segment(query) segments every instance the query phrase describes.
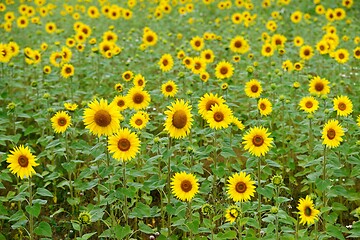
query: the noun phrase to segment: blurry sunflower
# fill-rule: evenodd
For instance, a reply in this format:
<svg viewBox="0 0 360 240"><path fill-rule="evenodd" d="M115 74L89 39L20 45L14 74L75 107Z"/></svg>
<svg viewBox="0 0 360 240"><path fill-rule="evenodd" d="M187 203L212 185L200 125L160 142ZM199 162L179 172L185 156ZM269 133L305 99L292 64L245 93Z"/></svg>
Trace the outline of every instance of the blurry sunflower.
<svg viewBox="0 0 360 240"><path fill-rule="evenodd" d="M43 72L46 74L50 74L51 72L51 67L47 65L43 67Z"/></svg>
<svg viewBox="0 0 360 240"><path fill-rule="evenodd" d="M229 206L226 210L225 217L226 220L225 221L230 223L230 224L236 221L239 215L241 210L240 210L238 206L234 205Z"/></svg>
<svg viewBox="0 0 360 240"><path fill-rule="evenodd" d="M356 59L360 59L360 47L356 47L353 51L353 54Z"/></svg>
<svg viewBox="0 0 360 240"><path fill-rule="evenodd" d="M309 45L305 45L301 47L299 51L299 55L301 59L308 60L312 58L314 54L313 52L313 48Z"/></svg>
<svg viewBox="0 0 360 240"><path fill-rule="evenodd" d="M307 96L302 98L299 103L300 109L308 113L312 113L316 111L319 107L319 103L315 98L311 96Z"/></svg>
<svg viewBox="0 0 360 240"><path fill-rule="evenodd" d="M224 100L222 96L219 97L216 93L215 95L212 93L205 93L200 99L198 105L198 113L204 118L209 111L211 111L211 109L215 104L220 105L224 104L225 102L225 98Z"/></svg>
<svg viewBox="0 0 360 240"><path fill-rule="evenodd" d="M145 32L143 35L143 43L147 46L152 46L156 45L158 38L157 34L154 32L150 30L150 31Z"/></svg>
<svg viewBox="0 0 360 240"><path fill-rule="evenodd" d="M291 61L289 60L285 60L287 61L284 61L282 65L282 69L285 71L290 72L293 70L293 65Z"/></svg>
<svg viewBox="0 0 360 240"><path fill-rule="evenodd" d="M68 78L74 75L74 69L73 65L69 64L64 64L62 67L61 72L61 76L64 78Z"/></svg>
<svg viewBox="0 0 360 240"><path fill-rule="evenodd" d="M337 62L342 64L346 63L349 59L349 52L345 49L338 49L338 50L334 52L334 57Z"/></svg>
<svg viewBox="0 0 360 240"><path fill-rule="evenodd" d="M186 55L184 51L182 50L181 50L177 52L177 58L179 59L183 59L185 56Z"/></svg>
<svg viewBox="0 0 360 240"><path fill-rule="evenodd" d="M144 115L142 111L140 111L136 113L130 118L130 123L131 127L135 128L136 129L141 129L145 128L148 121L148 120L145 115Z"/></svg>
<svg viewBox="0 0 360 240"><path fill-rule="evenodd" d="M216 65L215 72L215 76L219 79L223 79L232 77L232 76L234 72L234 68L232 64L226 61L221 61Z"/></svg>
<svg viewBox="0 0 360 240"><path fill-rule="evenodd" d="M235 125L238 129L243 130L245 129L245 127L243 123L242 124L242 120L241 122L237 117L233 116L232 118L232 122L231 123Z"/></svg>
<svg viewBox="0 0 360 240"><path fill-rule="evenodd" d="M31 154L30 149L26 146L21 145L18 147L16 147L12 150L10 150L10 156L9 154L6 161L10 164L7 166L12 174L15 174L22 179L25 177L30 177L37 172L32 168L34 167L40 165L34 161L36 161L36 157L35 156Z"/></svg>
<svg viewBox="0 0 360 240"><path fill-rule="evenodd" d="M244 139L243 144L245 145L244 148L250 152L250 154L254 155L258 157L263 156L268 152L270 147L271 147L273 140L274 139L269 137L270 133L267 132L268 129L261 126L259 127L253 127L247 132L243 138Z"/></svg>
<svg viewBox="0 0 360 240"><path fill-rule="evenodd" d="M211 107L210 111L206 111L205 118L208 123L210 128L217 129L227 128L232 122L232 115L233 117L232 111L228 106L224 104L218 105L219 104L215 104Z"/></svg>
<svg viewBox="0 0 360 240"><path fill-rule="evenodd" d="M325 54L327 54L329 49L327 42L324 40L322 40L318 42L316 46L317 51L322 55Z"/></svg>
<svg viewBox="0 0 360 240"><path fill-rule="evenodd" d="M245 92L248 97L252 98L256 98L260 97L261 93L262 93L262 89L261 85L259 81L255 79L253 79L249 81L245 84Z"/></svg>
<svg viewBox="0 0 360 240"><path fill-rule="evenodd" d="M278 34L274 34L271 39L271 44L276 47L279 48L285 48L285 44L287 40L287 39L284 35Z"/></svg>
<svg viewBox="0 0 360 240"><path fill-rule="evenodd" d="M202 58L198 57L194 57L193 60L193 64L191 70L194 74L199 74L205 71L206 71L206 63Z"/></svg>
<svg viewBox="0 0 360 240"><path fill-rule="evenodd" d="M249 51L249 47L250 48L248 43L244 38L240 36L235 36L231 41L229 46L230 50L236 53L243 54Z"/></svg>
<svg viewBox="0 0 360 240"><path fill-rule="evenodd" d="M67 63L71 61L72 56L72 52L69 48L65 47L62 47L61 53L62 55L62 62Z"/></svg>
<svg viewBox="0 0 360 240"><path fill-rule="evenodd" d="M123 85L121 83L117 83L116 85L115 83L114 89L118 92L122 92L123 90Z"/></svg>
<svg viewBox="0 0 360 240"><path fill-rule="evenodd" d="M151 100L150 94L146 91L139 87L132 87L128 92L127 96L126 96L129 107L130 108L137 110L143 109L147 107L149 104Z"/></svg>
<svg viewBox="0 0 360 240"><path fill-rule="evenodd" d="M119 111L122 111L128 108L127 100L126 96L117 96L113 99L112 103L116 105L117 106Z"/></svg>
<svg viewBox="0 0 360 240"><path fill-rule="evenodd" d="M201 81L206 82L207 82L210 76L208 72L205 71L200 73L200 77Z"/></svg>
<svg viewBox="0 0 360 240"><path fill-rule="evenodd" d="M201 58L206 62L204 63L212 63L214 61L215 57L215 56L212 50L210 49L205 49L207 50L203 50L200 54Z"/></svg>
<svg viewBox="0 0 360 240"><path fill-rule="evenodd" d="M123 80L127 82L132 80L134 76L133 72L131 71L125 71L122 75Z"/></svg>
<svg viewBox="0 0 360 240"><path fill-rule="evenodd" d="M54 22L50 22L46 24L45 27L46 32L51 34L52 33L56 32L57 28L55 23Z"/></svg>
<svg viewBox="0 0 360 240"><path fill-rule="evenodd" d="M330 93L329 81L328 80L324 78L320 78L319 76L314 76L310 81L309 86L309 90L310 94L313 94L318 96L322 95L326 95L329 93Z"/></svg>
<svg viewBox="0 0 360 240"><path fill-rule="evenodd" d="M144 76L140 75L142 74L138 74L136 75L135 75L133 79L133 83L135 87L139 87L144 88L146 84L146 80L145 80Z"/></svg>
<svg viewBox="0 0 360 240"><path fill-rule="evenodd" d="M333 106L334 110L336 110L338 116L345 116L345 117L351 114L353 110L353 105L350 99L346 96L339 96L333 99Z"/></svg>
<svg viewBox="0 0 360 240"><path fill-rule="evenodd" d="M270 101L266 98L260 98L258 101L258 109L260 113L262 116L266 116L270 114L272 111L272 105Z"/></svg>
<svg viewBox="0 0 360 240"><path fill-rule="evenodd" d="M87 129L89 129L91 133L100 137L101 135L110 136L119 129L120 125L120 118L122 117L117 108L113 103L108 104L106 99L100 99L100 102L96 99L90 102L84 112L83 119L85 125Z"/></svg>
<svg viewBox="0 0 360 240"><path fill-rule="evenodd" d="M310 225L314 223L318 220L318 215L320 212L320 211L314 208L314 204L311 198L307 195L305 199L303 198L299 199L299 203L297 207L298 211L299 209L300 219L300 224L304 224Z"/></svg>
<svg viewBox="0 0 360 240"><path fill-rule="evenodd" d="M198 180L197 180L195 175L186 173L187 172L181 172L179 173L175 173L175 174L172 178L171 185L171 189L176 198L180 199L182 201L191 201L194 196L198 193L199 189L199 185Z"/></svg>
<svg viewBox="0 0 360 240"><path fill-rule="evenodd" d="M322 138L323 140L322 145L323 143L326 147L331 148L338 147L343 140L342 137L344 135L344 131L338 120L330 119L332 120L328 120L326 124L324 126L322 133Z"/></svg>
<svg viewBox="0 0 360 240"><path fill-rule="evenodd" d="M248 201L254 196L255 190L256 187L254 186L255 182L251 180L250 175L248 175L244 172L239 172L241 173L235 173L226 181L228 182L227 187L227 192L229 196L233 201L238 202L243 202Z"/></svg>
<svg viewBox="0 0 360 240"><path fill-rule="evenodd" d="M79 106L75 103L73 103L65 102L64 105L65 109L71 112L75 111L78 107Z"/></svg>
<svg viewBox="0 0 360 240"><path fill-rule="evenodd" d="M182 60L182 62L185 66L186 68L191 69L192 69L193 65L194 65L194 61L193 58L192 58L188 56L186 57Z"/></svg>
<svg viewBox="0 0 360 240"><path fill-rule="evenodd" d="M28 18L24 16L20 16L17 20L17 24L18 28L25 28L27 27L29 22Z"/></svg>
<svg viewBox="0 0 360 240"><path fill-rule="evenodd" d="M269 57L273 55L274 53L274 48L272 44L270 43L265 43L262 47L262 48L261 52L262 56Z"/></svg>
<svg viewBox="0 0 360 240"><path fill-rule="evenodd" d="M302 37L298 36L296 36L293 41L295 46L299 47L303 45L304 41Z"/></svg>
<svg viewBox="0 0 360 240"><path fill-rule="evenodd" d="M183 138L189 134L193 120L191 112L192 107L186 102L183 100L176 100L175 102L171 103L171 106L168 106L168 110L165 111L166 119L164 124L165 128L165 132L166 130L172 138Z"/></svg>
<svg viewBox="0 0 360 240"><path fill-rule="evenodd" d="M192 38L190 42L191 47L196 51L201 51L204 47L204 42L203 38L199 37L200 36L196 36Z"/></svg>
<svg viewBox="0 0 360 240"><path fill-rule="evenodd" d="M238 12L237 12L235 13L231 16L232 23L233 22L235 24L240 24L242 21L242 14Z"/></svg>
<svg viewBox="0 0 360 240"><path fill-rule="evenodd" d="M140 147L140 141L137 135L126 128L123 128L119 130L113 135L109 136L108 141L108 148L109 152L113 154L113 158L114 158L121 161L128 161L134 158L139 151Z"/></svg>
<svg viewBox="0 0 360 240"><path fill-rule="evenodd" d="M71 116L70 116L64 111L58 111L51 119L53 130L54 128L55 133L62 133L66 131L67 129L71 124Z"/></svg>
<svg viewBox="0 0 360 240"><path fill-rule="evenodd" d="M298 71L302 70L303 66L300 62L296 62L295 64L294 62L294 68L297 72Z"/></svg>
<svg viewBox="0 0 360 240"><path fill-rule="evenodd" d="M163 84L162 83L161 90L162 94L166 97L174 97L177 92L178 91L177 86L174 81L170 80L169 81Z"/></svg>
<svg viewBox="0 0 360 240"><path fill-rule="evenodd" d="M167 72L171 70L174 64L174 62L172 56L169 54L164 54L161 58L158 63L160 68L163 72Z"/></svg>
<svg viewBox="0 0 360 240"><path fill-rule="evenodd" d="M300 11L296 11L292 13L290 17L291 21L294 23L299 23L301 21L302 17L302 12Z"/></svg>

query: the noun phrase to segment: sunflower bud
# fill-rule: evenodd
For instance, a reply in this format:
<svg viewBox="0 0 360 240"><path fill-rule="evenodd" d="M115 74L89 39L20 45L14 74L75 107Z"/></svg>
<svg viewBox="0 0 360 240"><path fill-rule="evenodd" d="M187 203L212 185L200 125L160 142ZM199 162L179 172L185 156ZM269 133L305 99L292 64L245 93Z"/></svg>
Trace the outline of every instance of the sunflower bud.
<svg viewBox="0 0 360 240"><path fill-rule="evenodd" d="M273 184L273 185L278 186L282 185L283 181L283 179L281 175L277 175L273 176L271 180Z"/></svg>
<svg viewBox="0 0 360 240"><path fill-rule="evenodd" d="M32 83L31 81L31 87L35 87L34 88L38 86L38 85L37 81L33 81Z"/></svg>
<svg viewBox="0 0 360 240"><path fill-rule="evenodd" d="M13 111L15 109L16 105L14 102L10 102L7 106L6 109L10 111Z"/></svg>
<svg viewBox="0 0 360 240"><path fill-rule="evenodd" d="M90 224L91 222L91 217L90 213L85 211L86 212L82 212L80 213L78 218L81 223L84 224Z"/></svg>
<svg viewBox="0 0 360 240"><path fill-rule="evenodd" d="M278 212L278 208L274 206L272 206L270 210L270 213L275 214L279 213Z"/></svg>
<svg viewBox="0 0 360 240"><path fill-rule="evenodd" d="M247 72L249 73L253 73L254 69L252 66L248 66L246 69Z"/></svg>
<svg viewBox="0 0 360 240"><path fill-rule="evenodd" d="M209 204L205 204L201 207L201 211L203 215L209 215L213 213L213 206Z"/></svg>

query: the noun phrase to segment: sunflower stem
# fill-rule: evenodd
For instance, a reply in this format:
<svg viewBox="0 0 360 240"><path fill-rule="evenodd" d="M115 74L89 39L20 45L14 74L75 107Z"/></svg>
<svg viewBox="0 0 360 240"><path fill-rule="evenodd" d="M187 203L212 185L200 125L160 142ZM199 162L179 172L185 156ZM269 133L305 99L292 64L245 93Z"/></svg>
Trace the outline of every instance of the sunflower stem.
<svg viewBox="0 0 360 240"><path fill-rule="evenodd" d="M324 146L323 159L323 179L325 182L326 178L326 146ZM326 188L323 192L323 207L327 206L326 205L327 200L326 197Z"/></svg>
<svg viewBox="0 0 360 240"><path fill-rule="evenodd" d="M258 191L258 205L257 209L258 215L259 230L258 235L260 239L261 237L261 214L260 210L261 206L261 195ZM261 187L261 156L258 161L258 189L262 188Z"/></svg>
<svg viewBox="0 0 360 240"><path fill-rule="evenodd" d="M30 231L30 240L33 240L34 238L34 224L33 215L31 214L29 214L29 223L30 227L29 225ZM31 177L29 177L29 206L32 207L32 202L33 198L32 191L32 186Z"/></svg>
<svg viewBox="0 0 360 240"><path fill-rule="evenodd" d="M123 186L125 190L127 185L126 176L126 161L123 161ZM124 212L125 218L126 225L128 225L128 211L127 200L127 196L125 196L124 200L124 204L125 210L124 208L125 214Z"/></svg>
<svg viewBox="0 0 360 240"><path fill-rule="evenodd" d="M171 182L171 154L169 154L167 166L167 175L168 173L167 180L167 187L168 191L167 198L167 204L170 205L171 191L170 180ZM168 232L168 236L171 236L171 214L168 213L168 219L167 224ZM170 151L172 144L172 140L170 136L168 138L168 151Z"/></svg>
<svg viewBox="0 0 360 240"><path fill-rule="evenodd" d="M191 200L189 200L187 204L188 209L187 210L187 219L190 223L192 219L192 213ZM190 233L190 239L193 239L193 234L191 229L189 227Z"/></svg>
<svg viewBox="0 0 360 240"><path fill-rule="evenodd" d="M279 232L278 230L279 226L279 222L278 215L276 212L275 221L275 226L276 240L277 240L281 239L279 237ZM276 201L275 199L276 205L275 204L276 208L279 208L280 207L278 203L279 195L279 186L276 186L275 190L276 194Z"/></svg>
<svg viewBox="0 0 360 240"><path fill-rule="evenodd" d="M238 239L242 240L243 239L242 236L243 227L241 221L243 212L242 203L240 200L240 209L239 216L237 222L238 220L238 225L239 229L238 234L241 236L239 236L240 238Z"/></svg>

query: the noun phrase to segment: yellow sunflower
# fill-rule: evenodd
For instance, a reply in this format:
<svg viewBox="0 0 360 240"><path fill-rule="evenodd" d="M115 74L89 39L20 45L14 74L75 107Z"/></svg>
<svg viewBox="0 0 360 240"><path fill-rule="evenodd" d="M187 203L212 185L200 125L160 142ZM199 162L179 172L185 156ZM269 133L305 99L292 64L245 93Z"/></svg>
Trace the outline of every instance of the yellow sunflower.
<svg viewBox="0 0 360 240"><path fill-rule="evenodd" d="M191 70L194 74L199 74L205 71L206 71L206 63L202 58L198 57L194 57L193 60L193 64Z"/></svg>
<svg viewBox="0 0 360 240"><path fill-rule="evenodd" d="M262 47L262 48L261 52L262 56L269 57L273 55L274 53L274 48L272 44L270 43L265 43Z"/></svg>
<svg viewBox="0 0 360 240"><path fill-rule="evenodd" d="M166 97L174 97L177 92L178 91L177 86L174 81L170 80L169 81L163 84L162 85L161 90L162 94Z"/></svg>
<svg viewBox="0 0 360 240"><path fill-rule="evenodd" d="M167 72L171 70L174 64L174 62L172 56L169 54L164 54L161 58L158 63L160 68L163 72Z"/></svg>
<svg viewBox="0 0 360 240"><path fill-rule="evenodd" d="M305 45L301 47L299 51L299 55L301 59L308 60L312 58L314 54L313 49L310 45Z"/></svg>
<svg viewBox="0 0 360 240"><path fill-rule="evenodd" d="M272 111L272 103L266 98L260 98L258 101L258 109L260 113L262 116L266 116L270 114Z"/></svg>
<svg viewBox="0 0 360 240"><path fill-rule="evenodd" d="M360 115L358 115L357 120L357 126L360 127Z"/></svg>
<svg viewBox="0 0 360 240"><path fill-rule="evenodd" d="M102 135L108 136L111 135L119 129L120 125L120 120L122 117L115 104L108 104L107 100L103 99L100 99L100 102L96 99L88 104L88 108L85 109L83 117L84 124L86 125L86 128L90 130L90 132L99 137Z"/></svg>
<svg viewBox="0 0 360 240"><path fill-rule="evenodd" d="M229 176L227 187L227 192L229 196L233 201L238 202L244 202L250 200L250 198L254 196L255 190L256 187L254 186L255 182L251 180L250 175L248 175L244 172L239 172L241 173L234 173L230 178Z"/></svg>
<svg viewBox="0 0 360 240"><path fill-rule="evenodd" d="M186 173L187 172L181 172L179 173L175 173L175 174L172 178L171 185L171 189L176 198L180 199L182 201L191 201L194 196L198 193L199 189L199 185L198 180L197 180L195 175Z"/></svg>
<svg viewBox="0 0 360 240"><path fill-rule="evenodd" d="M232 77L232 76L234 72L234 68L232 64L226 61L221 61L216 65L215 72L215 76L219 79L223 79Z"/></svg>
<svg viewBox="0 0 360 240"><path fill-rule="evenodd" d="M137 110L140 110L146 108L149 104L151 100L150 94L146 91L139 87L132 87L129 91L126 97L127 97L127 102L130 108Z"/></svg>
<svg viewBox="0 0 360 240"><path fill-rule="evenodd" d="M219 97L216 93L215 95L212 93L205 93L200 99L198 105L198 112L204 119L206 115L211 109L215 104L221 105L225 103L225 98L224 100L222 96Z"/></svg>
<svg viewBox="0 0 360 240"><path fill-rule="evenodd" d="M347 62L349 59L349 52L345 49L338 49L334 54L335 60L339 63L343 64Z"/></svg>
<svg viewBox="0 0 360 240"><path fill-rule="evenodd" d="M126 128L125 128L118 130L114 135L110 136L109 135L108 144L108 148L109 152L113 154L113 158L114 158L121 161L128 161L134 158L139 151L140 147L140 141L137 135Z"/></svg>
<svg viewBox="0 0 360 240"><path fill-rule="evenodd" d="M215 56L214 52L210 49L205 49L207 50L203 50L200 55L201 58L207 63L212 63L214 61L215 57Z"/></svg>
<svg viewBox="0 0 360 240"><path fill-rule="evenodd" d="M130 118L130 124L133 128L137 129L141 129L145 128L147 123L149 120L146 116L142 111L140 111L136 113Z"/></svg>
<svg viewBox="0 0 360 240"><path fill-rule="evenodd" d="M144 88L146 84L146 80L145 77L140 74L136 74L133 79L133 82L134 86Z"/></svg>
<svg viewBox="0 0 360 240"><path fill-rule="evenodd" d="M204 41L203 38L199 37L200 36L196 36L192 38L190 42L192 48L196 51L201 51L203 48L205 44L204 45Z"/></svg>
<svg viewBox="0 0 360 240"><path fill-rule="evenodd" d="M11 173L15 174L22 179L25 177L30 177L37 172L32 168L34 167L40 165L34 161L36 161L36 157L35 156L31 154L30 149L26 146L21 145L18 147L16 147L12 150L10 150L11 155L8 155L7 159L7 163L9 163L8 168L9 168Z"/></svg>
<svg viewBox="0 0 360 240"><path fill-rule="evenodd" d="M132 80L134 76L134 73L132 71L128 70L128 71L123 72L122 76L123 80L127 82Z"/></svg>
<svg viewBox="0 0 360 240"><path fill-rule="evenodd" d="M67 129L71 124L71 116L70 116L64 111L59 111L51 118L52 126L55 132L58 133L62 133L66 131Z"/></svg>
<svg viewBox="0 0 360 240"><path fill-rule="evenodd" d="M143 36L142 40L143 38L143 43L147 46L152 46L156 45L158 38L157 34L154 32L150 30L145 32L144 32Z"/></svg>
<svg viewBox="0 0 360 240"><path fill-rule="evenodd" d="M165 130L169 133L170 137L177 138L183 138L189 134L193 120L191 112L192 107L186 102L183 100L176 100L175 102L171 103L171 106L168 106L168 110L165 111L165 114L167 117L164 124L165 128Z"/></svg>
<svg viewBox="0 0 360 240"><path fill-rule="evenodd" d="M237 117L233 116L232 119L232 125L233 123L236 127L237 126L238 129L243 130L245 129L245 127L243 123L242 124L242 120L241 122Z"/></svg>
<svg viewBox="0 0 360 240"><path fill-rule="evenodd" d="M262 89L261 85L259 81L255 79L253 79L249 81L245 84L245 92L248 97L252 98L256 98L260 97L261 93L262 93Z"/></svg>
<svg viewBox="0 0 360 240"><path fill-rule="evenodd" d="M243 138L243 142L245 150L249 150L250 154L254 155L258 157L263 156L268 152L272 144L273 140L274 139L269 137L270 133L267 132L268 129L261 126L259 127L253 127L247 132Z"/></svg>
<svg viewBox="0 0 360 240"><path fill-rule="evenodd" d="M343 140L342 137L344 135L344 131L338 120L330 119L325 125L322 132L322 138L323 140L322 145L323 143L326 147L331 148L338 147Z"/></svg>
<svg viewBox="0 0 360 240"><path fill-rule="evenodd" d="M72 112L76 110L78 107L79 106L75 103L73 103L65 102L64 105L65 109Z"/></svg>
<svg viewBox="0 0 360 240"><path fill-rule="evenodd" d="M320 212L320 211L314 208L314 204L310 196L307 195L305 199L303 198L299 199L299 203L297 207L298 211L299 209L300 219L300 224L304 224L310 225L314 223L318 220L318 215Z"/></svg>
<svg viewBox="0 0 360 240"><path fill-rule="evenodd" d="M127 100L126 96L121 96L120 95L116 96L113 100L112 103L117 106L119 111L122 111L128 108Z"/></svg>
<svg viewBox="0 0 360 240"><path fill-rule="evenodd" d="M207 72L205 71L200 73L200 77L201 81L205 83L209 80L210 74Z"/></svg>
<svg viewBox="0 0 360 240"><path fill-rule="evenodd" d="M322 95L326 95L329 93L330 93L329 81L328 80L324 78L320 78L319 76L314 76L310 81L309 86L309 90L310 94L313 94L318 96Z"/></svg>
<svg viewBox="0 0 360 240"><path fill-rule="evenodd" d="M64 78L68 78L74 75L74 69L73 65L69 64L64 64L62 67L61 72L61 76Z"/></svg>
<svg viewBox="0 0 360 240"><path fill-rule="evenodd" d="M233 117L232 111L227 105L223 104L217 105L219 104L215 104L211 107L210 111L206 111L205 118L208 123L210 128L217 129L227 128L232 122L232 115Z"/></svg>
<svg viewBox="0 0 360 240"><path fill-rule="evenodd" d="M234 205L231 206L230 206L226 209L225 216L226 220L225 221L230 223L230 224L236 221L239 215L241 210L240 210L238 206Z"/></svg>
<svg viewBox="0 0 360 240"><path fill-rule="evenodd" d="M249 51L250 46L249 46L248 42L244 38L240 36L235 36L231 41L229 47L231 51L236 53L243 54Z"/></svg>
<svg viewBox="0 0 360 240"><path fill-rule="evenodd" d="M319 107L319 103L315 98L311 96L307 96L302 98L299 103L300 109L308 113L312 113L316 111Z"/></svg>
<svg viewBox="0 0 360 240"><path fill-rule="evenodd" d="M182 62L185 66L187 69L192 69L192 68L194 64L193 58L192 58L188 56L186 57L182 60Z"/></svg>
<svg viewBox="0 0 360 240"><path fill-rule="evenodd" d="M355 47L357 48L353 49L353 55L356 59L360 59L360 47Z"/></svg>
<svg viewBox="0 0 360 240"><path fill-rule="evenodd" d="M347 116L351 114L353 110L353 105L350 99L346 96L339 96L333 99L334 109L335 110L337 111L337 115L340 116Z"/></svg>

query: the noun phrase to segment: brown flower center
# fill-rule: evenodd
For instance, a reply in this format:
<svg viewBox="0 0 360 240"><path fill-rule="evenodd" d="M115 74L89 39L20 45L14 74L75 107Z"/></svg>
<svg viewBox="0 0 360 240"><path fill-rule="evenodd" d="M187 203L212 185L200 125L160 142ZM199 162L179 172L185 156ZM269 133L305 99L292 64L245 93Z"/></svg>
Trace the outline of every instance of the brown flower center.
<svg viewBox="0 0 360 240"><path fill-rule="evenodd" d="M27 167L29 163L29 161L27 157L23 155L22 155L18 158L18 162L21 167Z"/></svg>
<svg viewBox="0 0 360 240"><path fill-rule="evenodd" d="M211 59L211 54L207 53L206 55L205 53L205 59Z"/></svg>
<svg viewBox="0 0 360 240"><path fill-rule="evenodd" d="M181 186L180 186L182 190L183 191L187 193L188 192L192 190L192 185L190 181L188 180L184 180L181 182Z"/></svg>
<svg viewBox="0 0 360 240"><path fill-rule="evenodd" d="M260 105L260 109L263 110L267 109L266 108L266 104L262 103Z"/></svg>
<svg viewBox="0 0 360 240"><path fill-rule="evenodd" d="M216 122L220 122L223 121L225 116L224 115L222 112L217 112L215 113L214 113L213 117Z"/></svg>
<svg viewBox="0 0 360 240"><path fill-rule="evenodd" d="M310 207L306 207L304 211L305 216L310 217L312 212L311 208Z"/></svg>
<svg viewBox="0 0 360 240"><path fill-rule="evenodd" d="M262 136L257 135L253 137L252 141L253 145L255 145L257 147L262 146L264 144L264 140Z"/></svg>
<svg viewBox="0 0 360 240"><path fill-rule="evenodd" d="M265 51L268 53L272 52L271 51L271 47L266 47Z"/></svg>
<svg viewBox="0 0 360 240"><path fill-rule="evenodd" d="M304 51L304 55L306 56L310 55L310 50L306 49Z"/></svg>
<svg viewBox="0 0 360 240"><path fill-rule="evenodd" d="M148 42L152 42L154 40L153 36L149 35L149 37L148 35L146 39Z"/></svg>
<svg viewBox="0 0 360 240"><path fill-rule="evenodd" d="M177 110L173 115L172 120L172 124L175 128L180 129L186 126L187 122L187 116L185 111L183 110Z"/></svg>
<svg viewBox="0 0 360 240"><path fill-rule="evenodd" d="M66 67L65 70L66 73L68 74L72 73L72 69L70 67Z"/></svg>
<svg viewBox="0 0 360 240"><path fill-rule="evenodd" d="M61 127L66 125L67 124L67 120L63 117L62 117L58 119L58 125L61 126Z"/></svg>
<svg viewBox="0 0 360 240"><path fill-rule="evenodd" d="M331 140L335 138L336 134L335 130L331 128L331 130L330 128L327 132L327 137Z"/></svg>
<svg viewBox="0 0 360 240"><path fill-rule="evenodd" d="M118 149L122 151L126 151L130 149L131 145L129 140L125 138L123 138L119 140L118 143Z"/></svg>
<svg viewBox="0 0 360 240"><path fill-rule="evenodd" d="M256 85L253 85L251 86L251 90L253 93L257 93L259 89L260 88Z"/></svg>
<svg viewBox="0 0 360 240"><path fill-rule="evenodd" d="M281 45L282 43L283 42L279 39L276 39L275 41L275 45Z"/></svg>
<svg viewBox="0 0 360 240"><path fill-rule="evenodd" d="M342 102L341 101L338 105L338 109L342 111L345 111L346 109L346 104Z"/></svg>
<svg viewBox="0 0 360 240"><path fill-rule="evenodd" d="M172 92L173 91L173 87L171 85L167 85L165 89L167 93L168 92Z"/></svg>
<svg viewBox="0 0 360 240"><path fill-rule="evenodd" d="M195 69L197 70L201 69L201 63L200 62L196 62L194 66Z"/></svg>
<svg viewBox="0 0 360 240"><path fill-rule="evenodd" d="M320 92L321 91L324 89L324 84L321 82L319 82L315 84L315 90Z"/></svg>
<svg viewBox="0 0 360 240"><path fill-rule="evenodd" d="M221 67L220 72L220 73L224 75L228 73L228 69L225 65L224 67Z"/></svg>
<svg viewBox="0 0 360 240"><path fill-rule="evenodd" d="M217 102L213 100L209 100L209 102L208 100L205 107L207 111L211 110L211 107L215 105L215 104L219 104Z"/></svg>
<svg viewBox="0 0 360 240"><path fill-rule="evenodd" d="M167 66L169 62L168 61L167 59L164 59L162 62L163 65L166 66Z"/></svg>
<svg viewBox="0 0 360 240"><path fill-rule="evenodd" d="M237 48L241 48L242 46L242 42L240 41L236 41L234 44L235 47Z"/></svg>
<svg viewBox="0 0 360 240"><path fill-rule="evenodd" d="M124 75L125 80L126 79L130 79L131 77L131 75L127 73Z"/></svg>
<svg viewBox="0 0 360 240"><path fill-rule="evenodd" d="M123 107L125 105L125 101L123 100L119 100L117 103L117 104L119 107Z"/></svg>
<svg viewBox="0 0 360 240"><path fill-rule="evenodd" d="M144 97L143 94L139 93L137 93L133 95L132 99L135 104L140 104L144 101Z"/></svg>
<svg viewBox="0 0 360 240"><path fill-rule="evenodd" d="M197 47L200 47L201 46L201 42L199 41L195 41L194 45Z"/></svg>
<svg viewBox="0 0 360 240"><path fill-rule="evenodd" d="M307 101L305 104L306 108L312 108L313 106L313 105L312 101Z"/></svg>
<svg viewBox="0 0 360 240"><path fill-rule="evenodd" d="M247 187L245 183L243 182L238 182L235 187L235 190L239 193L244 193L247 189Z"/></svg>
<svg viewBox="0 0 360 240"><path fill-rule="evenodd" d="M136 119L135 122L136 125L141 126L143 123L144 122L140 119Z"/></svg>
<svg viewBox="0 0 360 240"><path fill-rule="evenodd" d="M342 53L341 53L338 55L339 59L344 59L345 57L346 56Z"/></svg>
<svg viewBox="0 0 360 240"><path fill-rule="evenodd" d="M101 127L105 127L109 125L110 124L112 119L111 116L108 111L104 110L99 110L95 113L94 120L97 125Z"/></svg>

